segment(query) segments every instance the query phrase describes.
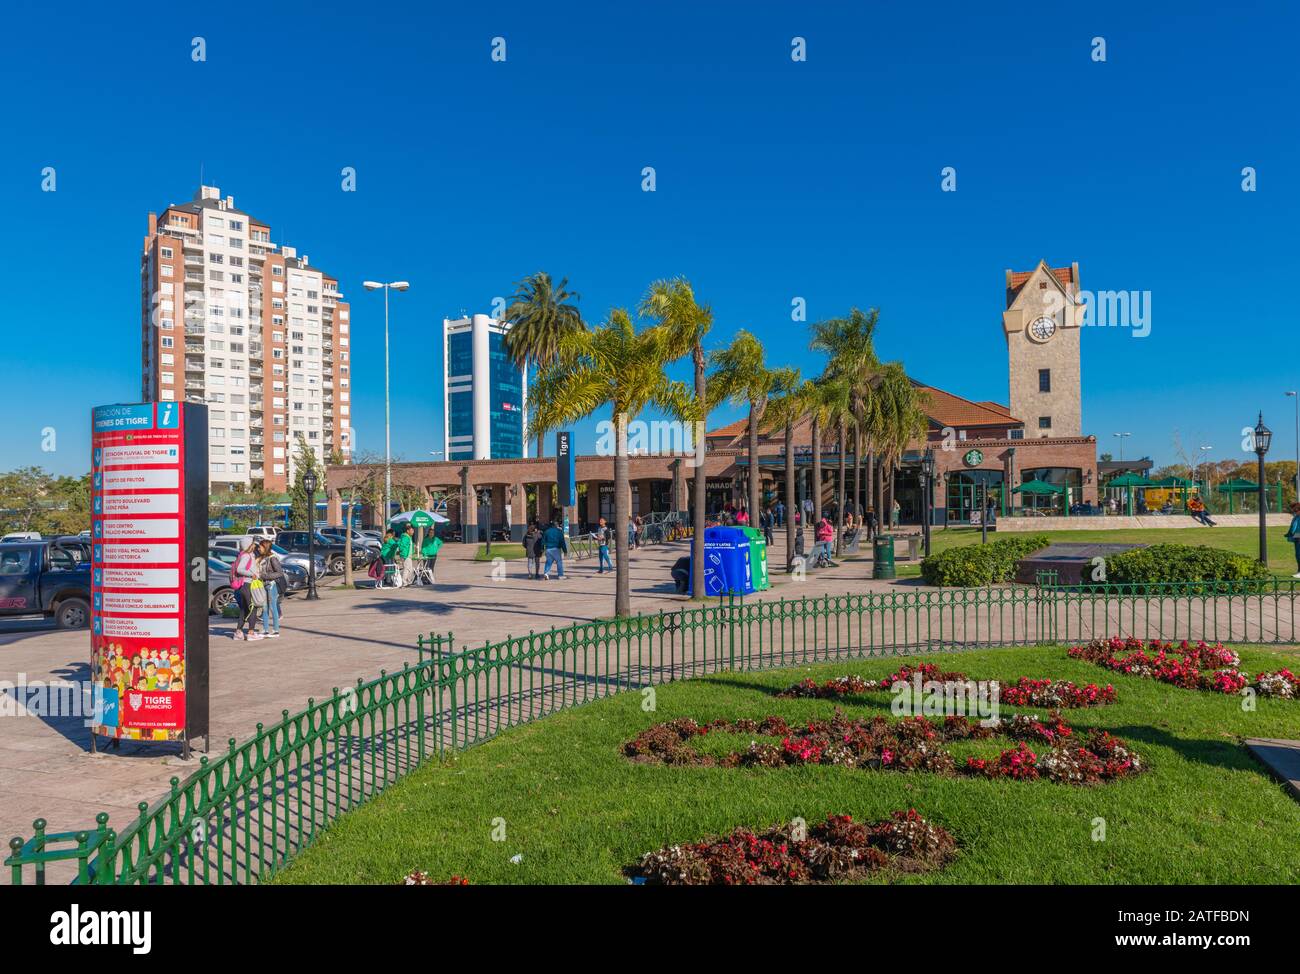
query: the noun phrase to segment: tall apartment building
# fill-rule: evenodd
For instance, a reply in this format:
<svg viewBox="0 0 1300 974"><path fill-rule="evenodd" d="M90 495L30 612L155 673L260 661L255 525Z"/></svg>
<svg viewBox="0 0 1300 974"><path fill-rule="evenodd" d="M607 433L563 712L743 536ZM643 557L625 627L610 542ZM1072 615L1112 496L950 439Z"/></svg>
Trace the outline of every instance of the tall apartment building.
<svg viewBox="0 0 1300 974"><path fill-rule="evenodd" d="M510 459L526 457L526 372L514 366L505 350L504 339L511 325L484 314L476 314L471 317L444 320L444 440L448 460Z"/></svg>
<svg viewBox="0 0 1300 974"><path fill-rule="evenodd" d="M271 225L242 211L215 186L201 186L192 202L169 205L160 215L150 212L141 257L142 331L142 396L145 401L196 401L209 405L210 489L217 490L260 483L268 491L285 492L291 484L300 440L323 462L337 452L347 458L351 453L349 307L342 299L337 280L311 265L307 256L271 241Z"/></svg>

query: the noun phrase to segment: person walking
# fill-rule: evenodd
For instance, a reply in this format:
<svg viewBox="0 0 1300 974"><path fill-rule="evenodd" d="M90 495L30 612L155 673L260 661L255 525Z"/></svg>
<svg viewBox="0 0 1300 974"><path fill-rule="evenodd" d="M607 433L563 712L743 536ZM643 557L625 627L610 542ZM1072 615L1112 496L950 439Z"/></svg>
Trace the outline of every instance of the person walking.
<svg viewBox="0 0 1300 974"><path fill-rule="evenodd" d="M437 556L443 544L443 540L437 536L437 527L430 527L430 533L425 538L420 550L420 554L431 581L436 583L435 571Z"/></svg>
<svg viewBox="0 0 1300 974"><path fill-rule="evenodd" d="M892 505L892 526L896 528L900 523L901 506L898 500L894 499Z"/></svg>
<svg viewBox="0 0 1300 974"><path fill-rule="evenodd" d="M877 532L877 516L873 507L868 507L864 517L868 541L873 540Z"/></svg>
<svg viewBox="0 0 1300 974"><path fill-rule="evenodd" d="M1204 503L1199 496L1194 496L1188 503L1188 509L1191 516L1197 521L1207 526L1213 527L1217 524L1211 519Z"/></svg>
<svg viewBox="0 0 1300 974"><path fill-rule="evenodd" d="M775 514L770 508L762 513L760 517L760 522L766 545L770 547L774 544L773 530L775 519Z"/></svg>
<svg viewBox="0 0 1300 974"><path fill-rule="evenodd" d="M785 510L784 503L778 500L773 510L773 514L775 521L775 525L777 528L784 526Z"/></svg>
<svg viewBox="0 0 1300 974"><path fill-rule="evenodd" d="M266 597L263 609L263 635L268 638L276 638L280 636L281 600L288 584L282 564L275 552L269 539L263 539L259 546L259 576L263 584Z"/></svg>
<svg viewBox="0 0 1300 974"><path fill-rule="evenodd" d="M822 519L817 525L816 532L817 551L814 561L815 567L835 567L831 560L832 546L835 535L835 527L824 513Z"/></svg>
<svg viewBox="0 0 1300 974"><path fill-rule="evenodd" d="M542 544L545 554L545 562L542 576L542 580L549 580L551 568L553 564L557 567L557 578L564 579L564 556L567 552L567 545L563 530L559 524L552 522L542 534Z"/></svg>
<svg viewBox="0 0 1300 974"><path fill-rule="evenodd" d="M629 515L627 526L627 537L629 550L637 548L637 536L635 520Z"/></svg>
<svg viewBox="0 0 1300 974"><path fill-rule="evenodd" d="M614 571L614 567L610 558L609 546L612 539L610 530L604 517L599 517L595 533L599 557L598 574L602 574L607 570Z"/></svg>
<svg viewBox="0 0 1300 974"><path fill-rule="evenodd" d="M239 618L233 636L236 639L242 638L246 641L262 639L262 635L256 631L256 623L254 617L255 607L250 583L258 578L256 551L257 542L250 540L246 547L240 551L230 570L230 584L235 596L239 612Z"/></svg>
<svg viewBox="0 0 1300 974"><path fill-rule="evenodd" d="M413 525L408 522L402 532L398 537L398 556L400 560L400 575L403 585L409 586L414 581L414 560L413 555L415 543L415 530Z"/></svg>
<svg viewBox="0 0 1300 974"><path fill-rule="evenodd" d="M1293 516L1285 538L1293 543L1297 565L1297 572L1291 577L1300 579L1300 502L1294 502L1288 507Z"/></svg>
<svg viewBox="0 0 1300 974"><path fill-rule="evenodd" d="M530 522L523 540L529 575L529 579L537 580L541 574L541 561L543 553L542 538L543 534L538 518L533 518Z"/></svg>

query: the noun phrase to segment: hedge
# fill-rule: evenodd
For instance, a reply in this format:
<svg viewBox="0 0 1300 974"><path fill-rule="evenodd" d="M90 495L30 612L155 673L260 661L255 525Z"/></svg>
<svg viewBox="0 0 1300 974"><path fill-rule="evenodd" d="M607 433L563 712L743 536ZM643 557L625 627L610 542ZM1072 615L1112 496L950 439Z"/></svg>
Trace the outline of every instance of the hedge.
<svg viewBox="0 0 1300 974"><path fill-rule="evenodd" d="M1106 582L1111 583L1145 583L1222 581L1235 582L1268 580L1271 576L1267 568L1248 556L1221 549L1195 545L1167 543L1129 550L1106 559Z"/></svg>
<svg viewBox="0 0 1300 974"><path fill-rule="evenodd" d="M983 544L951 548L924 559L921 565L922 577L927 584L942 586L978 586L1010 581L1015 578L1018 561L1031 553L1047 546L1050 542L1046 535L1018 535Z"/></svg>

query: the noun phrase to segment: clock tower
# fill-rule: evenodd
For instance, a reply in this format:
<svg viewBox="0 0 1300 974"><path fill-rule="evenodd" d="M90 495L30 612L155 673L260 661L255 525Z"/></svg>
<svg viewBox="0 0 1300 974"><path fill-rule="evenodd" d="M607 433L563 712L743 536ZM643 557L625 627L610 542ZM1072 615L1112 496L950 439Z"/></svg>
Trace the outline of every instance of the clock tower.
<svg viewBox="0 0 1300 974"><path fill-rule="evenodd" d="M1002 317L1008 352L1009 376L1009 405L1012 416L1025 422L1024 438L1082 436L1080 338L1085 307L1079 296L1079 271L1077 262L1062 268L1052 268L1042 260L1034 270L1026 272L1006 271L1006 308Z"/></svg>

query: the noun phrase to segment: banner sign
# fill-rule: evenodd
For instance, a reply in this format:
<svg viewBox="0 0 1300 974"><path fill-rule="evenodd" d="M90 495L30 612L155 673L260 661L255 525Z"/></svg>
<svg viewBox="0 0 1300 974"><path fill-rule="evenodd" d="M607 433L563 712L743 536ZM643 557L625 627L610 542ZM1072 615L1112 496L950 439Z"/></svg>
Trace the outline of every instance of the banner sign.
<svg viewBox="0 0 1300 974"><path fill-rule="evenodd" d="M577 505L575 457L572 450L572 432L557 432L557 502L562 507L569 508Z"/></svg>
<svg viewBox="0 0 1300 974"><path fill-rule="evenodd" d="M102 406L92 409L92 570L91 669L95 694L95 716L91 734L142 741L184 741L187 753L190 740L208 733L207 428L207 407L190 403L161 402Z"/></svg>

